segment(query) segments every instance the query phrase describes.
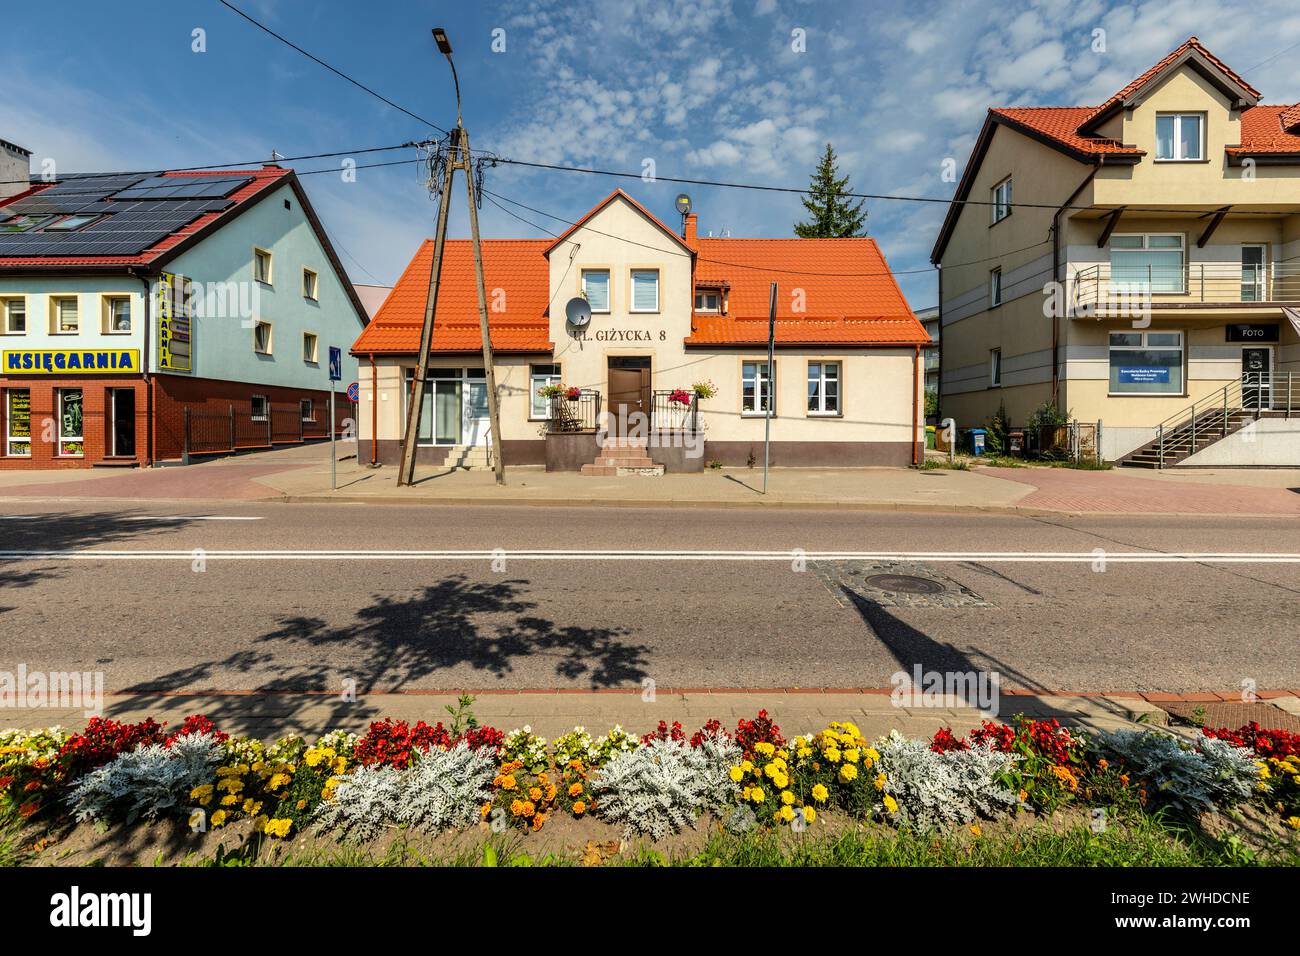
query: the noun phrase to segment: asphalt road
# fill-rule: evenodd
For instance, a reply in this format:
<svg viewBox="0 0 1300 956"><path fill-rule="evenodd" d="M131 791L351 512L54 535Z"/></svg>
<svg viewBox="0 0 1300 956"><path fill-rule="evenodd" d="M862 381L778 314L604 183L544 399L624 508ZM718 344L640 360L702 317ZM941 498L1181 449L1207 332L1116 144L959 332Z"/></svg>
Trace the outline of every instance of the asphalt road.
<svg viewBox="0 0 1300 956"><path fill-rule="evenodd" d="M1124 561L1123 554L1185 552L1300 552L1296 521L1229 518L1067 518L845 512L496 507L248 503L166 506L8 501L0 517L0 551L18 556L0 560L0 670L102 670L107 691L303 689L334 691L351 678L360 690L634 687L651 678L661 687L883 687L898 670L994 670L1005 687L1071 690L1224 690L1251 679L1259 689L1300 688L1300 562ZM910 595L864 588L866 575L881 572L911 573L943 586L935 595ZM782 552L773 556L644 555L626 560L590 553L602 549L666 552L726 550ZM818 558L824 552L907 552L890 561L865 555ZM472 555L373 555L373 551L477 551ZM969 553L1037 553L1021 561ZM528 548L558 552L529 559L517 555ZM371 553L323 555L341 549Z"/></svg>

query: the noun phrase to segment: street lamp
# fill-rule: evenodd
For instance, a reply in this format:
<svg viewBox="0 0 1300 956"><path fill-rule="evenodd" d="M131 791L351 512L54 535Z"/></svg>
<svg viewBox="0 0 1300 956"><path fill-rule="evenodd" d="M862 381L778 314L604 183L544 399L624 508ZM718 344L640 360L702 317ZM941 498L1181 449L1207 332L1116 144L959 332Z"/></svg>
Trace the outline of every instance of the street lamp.
<svg viewBox="0 0 1300 956"><path fill-rule="evenodd" d="M451 68L457 100L457 110L458 114L457 127L462 128L461 101L458 77L452 56L452 48L446 32L443 28L438 27L432 29L432 34L438 49L447 59Z"/></svg>

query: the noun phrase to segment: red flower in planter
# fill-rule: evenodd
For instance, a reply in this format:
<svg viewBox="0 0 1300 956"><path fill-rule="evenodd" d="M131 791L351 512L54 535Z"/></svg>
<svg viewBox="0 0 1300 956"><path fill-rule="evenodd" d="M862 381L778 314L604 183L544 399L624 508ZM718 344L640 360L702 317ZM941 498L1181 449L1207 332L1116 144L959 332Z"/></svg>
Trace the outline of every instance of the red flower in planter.
<svg viewBox="0 0 1300 956"><path fill-rule="evenodd" d="M565 397L570 401L578 401L581 397L581 389L577 387L569 387L565 393Z"/></svg>
<svg viewBox="0 0 1300 956"><path fill-rule="evenodd" d="M673 390L668 397L669 402L682 405L690 405L693 397L692 393L686 390L678 388Z"/></svg>

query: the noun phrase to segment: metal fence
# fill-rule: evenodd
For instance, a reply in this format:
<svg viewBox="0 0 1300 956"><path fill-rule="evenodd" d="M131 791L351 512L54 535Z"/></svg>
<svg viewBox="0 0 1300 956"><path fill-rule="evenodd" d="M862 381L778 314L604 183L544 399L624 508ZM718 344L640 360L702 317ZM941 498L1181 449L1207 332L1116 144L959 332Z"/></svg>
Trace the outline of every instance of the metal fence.
<svg viewBox="0 0 1300 956"><path fill-rule="evenodd" d="M599 421L601 398L599 391L594 389L581 389L577 398L570 398L563 394L549 396L550 413L546 426L547 433L570 433L595 430Z"/></svg>
<svg viewBox="0 0 1300 956"><path fill-rule="evenodd" d="M700 429L698 397L693 391L673 390L655 390L652 395L651 423L654 431L679 431L697 433ZM687 402L679 401L681 397L687 397Z"/></svg>
<svg viewBox="0 0 1300 956"><path fill-rule="evenodd" d="M294 444L315 439L326 439L330 436L328 404L317 401L313 402L309 418L304 419L302 406L295 404L272 404L261 414L255 414L250 406L237 407L233 404L222 410L205 407L185 407L183 411L183 444L182 459L187 463L194 456L234 453L238 451L266 448L281 444ZM334 435L344 435L346 421L354 416L353 403L335 399Z"/></svg>

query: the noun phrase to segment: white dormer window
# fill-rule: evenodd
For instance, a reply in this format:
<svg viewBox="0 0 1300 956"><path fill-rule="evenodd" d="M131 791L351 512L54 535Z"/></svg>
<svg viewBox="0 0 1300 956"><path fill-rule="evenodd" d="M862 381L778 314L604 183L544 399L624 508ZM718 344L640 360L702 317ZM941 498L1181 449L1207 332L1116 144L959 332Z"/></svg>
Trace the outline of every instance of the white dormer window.
<svg viewBox="0 0 1300 956"><path fill-rule="evenodd" d="M1156 116L1156 160L1161 161L1199 161L1204 159L1205 115L1199 113L1177 114L1161 114Z"/></svg>
<svg viewBox="0 0 1300 956"><path fill-rule="evenodd" d="M1007 178L992 189L992 222L995 224L1010 216L1012 208L1012 178Z"/></svg>
<svg viewBox="0 0 1300 956"><path fill-rule="evenodd" d="M696 312L719 312L721 304L721 294L717 291L697 291L695 294L695 303L694 308Z"/></svg>
<svg viewBox="0 0 1300 956"><path fill-rule="evenodd" d="M631 274L632 290L632 312L659 312L659 270L633 270Z"/></svg>

